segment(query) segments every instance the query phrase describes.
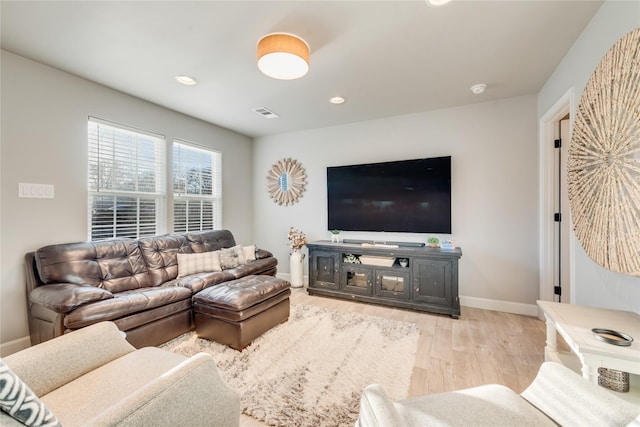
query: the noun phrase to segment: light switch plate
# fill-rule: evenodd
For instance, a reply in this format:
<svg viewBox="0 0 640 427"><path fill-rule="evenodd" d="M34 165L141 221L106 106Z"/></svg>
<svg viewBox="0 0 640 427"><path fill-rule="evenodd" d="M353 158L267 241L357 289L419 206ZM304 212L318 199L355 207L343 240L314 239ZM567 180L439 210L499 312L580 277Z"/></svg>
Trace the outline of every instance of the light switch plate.
<svg viewBox="0 0 640 427"><path fill-rule="evenodd" d="M18 194L19 198L54 198L54 185L48 184L21 183L19 184L19 189Z"/></svg>

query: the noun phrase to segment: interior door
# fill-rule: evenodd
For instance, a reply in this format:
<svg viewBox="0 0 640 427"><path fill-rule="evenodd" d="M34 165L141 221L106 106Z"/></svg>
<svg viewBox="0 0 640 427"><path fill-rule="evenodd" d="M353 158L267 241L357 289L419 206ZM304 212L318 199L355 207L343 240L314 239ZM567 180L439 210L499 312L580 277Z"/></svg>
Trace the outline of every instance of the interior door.
<svg viewBox="0 0 640 427"><path fill-rule="evenodd" d="M554 193L554 212L559 213L554 230L554 286L560 286L560 296L556 293L555 300L560 302L569 303L571 300L570 277L570 229L571 225L567 183L568 174L567 165L568 155L570 143L570 122L568 116L561 120L556 128L556 133L555 138L560 141L560 145L557 149L555 158Z"/></svg>

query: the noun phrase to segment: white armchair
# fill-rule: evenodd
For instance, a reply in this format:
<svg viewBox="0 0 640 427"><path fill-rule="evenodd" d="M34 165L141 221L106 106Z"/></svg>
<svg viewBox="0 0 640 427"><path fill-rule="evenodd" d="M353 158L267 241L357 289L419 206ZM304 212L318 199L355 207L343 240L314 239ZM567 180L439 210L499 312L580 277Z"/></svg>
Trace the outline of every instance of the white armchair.
<svg viewBox="0 0 640 427"><path fill-rule="evenodd" d="M434 394L393 402L380 385L374 384L365 388L361 400L360 413L355 427L402 427L453 426L556 426L629 426L640 427L640 407L621 399L599 386L587 381L569 369L557 363L545 362L530 386L520 396L505 386L492 384L451 392Z"/></svg>
<svg viewBox="0 0 640 427"><path fill-rule="evenodd" d="M220 377L214 361L209 354L201 353L189 358L153 347L148 347L137 350L124 339L114 323L102 322L64 335L6 357L2 360L64 426L100 425L141 426L170 426L185 425L238 427L240 414L239 397ZM3 410L0 414L0 426L23 425L10 415L3 400Z"/></svg>

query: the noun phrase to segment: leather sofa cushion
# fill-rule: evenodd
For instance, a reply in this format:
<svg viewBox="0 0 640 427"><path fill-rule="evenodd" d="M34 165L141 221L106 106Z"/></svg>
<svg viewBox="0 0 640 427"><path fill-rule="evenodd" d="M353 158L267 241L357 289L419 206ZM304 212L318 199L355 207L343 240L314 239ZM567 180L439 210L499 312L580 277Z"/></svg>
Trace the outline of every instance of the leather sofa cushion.
<svg viewBox="0 0 640 427"><path fill-rule="evenodd" d="M118 319L118 318L184 300L189 302L191 295L191 291L185 288L173 286L168 287L162 286L160 287L153 287L122 292L114 294L114 298L95 302L90 304L81 306L69 313L64 319L64 324L67 329L77 329L101 321Z"/></svg>
<svg viewBox="0 0 640 427"><path fill-rule="evenodd" d="M184 234L169 234L167 235L140 238L138 241L141 252L147 264L152 286L158 286L176 278L178 274L178 270L177 253L192 253Z"/></svg>
<svg viewBox="0 0 640 427"><path fill-rule="evenodd" d="M169 234L161 236L144 237L139 239L139 246L148 266L149 274L151 281L151 286L158 286L177 278L178 274L178 268L177 253L183 254L209 252L236 245L232 233L228 230L215 230L207 231Z"/></svg>
<svg viewBox="0 0 640 427"><path fill-rule="evenodd" d="M206 252L219 250L223 248L230 248L236 246L236 243L232 233L228 230L213 230L211 231L189 232L185 234L187 240L192 252Z"/></svg>
<svg viewBox="0 0 640 427"><path fill-rule="evenodd" d="M206 288L225 282L251 275L255 275L264 274L276 268L277 264L277 259L273 257L255 260L238 266L234 268L216 272L200 273L180 278L171 284L188 288L195 294Z"/></svg>
<svg viewBox="0 0 640 427"><path fill-rule="evenodd" d="M191 290L192 294L196 294L203 289L221 283L232 280L236 278L230 270L223 270L225 271L216 272L200 273L180 278L171 283L171 282L166 284L173 284L173 285L187 288Z"/></svg>
<svg viewBox="0 0 640 427"><path fill-rule="evenodd" d="M166 235L140 238L138 242L143 256L147 263L151 286L157 286L170 283L178 277L178 268L177 253L198 253L214 251L235 246L235 242L232 233L228 230L207 231L171 234ZM277 266L277 259L273 257L271 252L261 249L256 249L256 260L222 272L208 273L202 273L183 277L173 284L190 288L195 293L207 287L218 283L252 274L258 274L272 270Z"/></svg>
<svg viewBox="0 0 640 427"><path fill-rule="evenodd" d="M241 278L250 275L258 275L273 269L277 267L277 259L273 257L271 258L259 259L245 263L231 269L225 270L236 278Z"/></svg>
<svg viewBox="0 0 640 427"><path fill-rule="evenodd" d="M34 289L29 295L30 301L48 308L58 313L66 313L84 304L96 301L113 298L113 294L107 290L93 286L86 286L68 283L60 283L44 286L40 286Z"/></svg>
<svg viewBox="0 0 640 427"><path fill-rule="evenodd" d="M168 319L175 315L186 311L190 314L192 307L190 300L188 299L161 306L148 310L113 320L120 330L127 332L127 340L138 348L140 347L131 340L132 337L131 330L146 325L162 321L162 319ZM157 340L154 342L165 342L175 337L174 335L167 339L165 335L171 333L176 326L180 327L181 321L169 320L170 325L168 325L159 332L147 332L144 338L153 338L148 335L156 335ZM164 341L161 337L165 337Z"/></svg>
<svg viewBox="0 0 640 427"><path fill-rule="evenodd" d="M42 282L46 284L57 283L68 283L93 286L105 289L113 293L152 286L146 265L136 240L130 239L111 239L106 241L85 242L51 245L38 249L35 254L36 265Z"/></svg>

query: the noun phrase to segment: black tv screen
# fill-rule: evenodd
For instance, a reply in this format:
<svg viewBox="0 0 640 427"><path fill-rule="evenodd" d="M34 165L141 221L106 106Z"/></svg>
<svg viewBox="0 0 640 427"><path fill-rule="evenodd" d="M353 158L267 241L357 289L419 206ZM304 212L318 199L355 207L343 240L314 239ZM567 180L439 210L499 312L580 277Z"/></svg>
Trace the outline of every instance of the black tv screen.
<svg viewBox="0 0 640 427"><path fill-rule="evenodd" d="M395 232L433 233L451 234L451 156L343 166L327 167L328 223L328 230Z"/></svg>

